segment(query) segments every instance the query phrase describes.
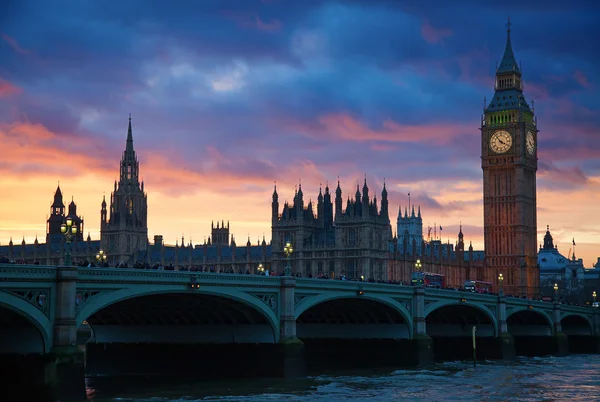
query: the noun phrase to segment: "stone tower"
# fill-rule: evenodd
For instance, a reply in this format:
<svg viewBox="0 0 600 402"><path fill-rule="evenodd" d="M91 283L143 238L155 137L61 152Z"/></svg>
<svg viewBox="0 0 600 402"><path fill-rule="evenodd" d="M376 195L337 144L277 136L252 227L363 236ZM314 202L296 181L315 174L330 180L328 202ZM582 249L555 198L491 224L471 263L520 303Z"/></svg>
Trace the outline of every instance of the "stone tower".
<svg viewBox="0 0 600 402"><path fill-rule="evenodd" d="M71 202L68 207L68 213L65 212L65 206L63 200L63 195L59 185L58 186L55 192L50 215L47 221L47 226L46 243L60 243L65 240L65 236L61 231L61 226L69 216L73 221L73 225L77 227L77 232L72 241L83 241L83 219L77 215L76 206L73 200Z"/></svg>
<svg viewBox="0 0 600 402"><path fill-rule="evenodd" d="M58 184L54 197L53 202L51 206L51 212L49 217L47 221L47 226L46 243L59 243L63 240L64 236L61 232L60 228L66 219L65 214L65 205L64 205L62 192Z"/></svg>
<svg viewBox="0 0 600 402"><path fill-rule="evenodd" d="M215 245L228 246L229 244L230 233L229 228L229 220L226 226L223 220L220 226L218 220L215 227L214 220L211 224L211 234L212 244Z"/></svg>
<svg viewBox="0 0 600 402"><path fill-rule="evenodd" d="M407 254L411 255L422 256L423 234L423 225L420 207L419 205L417 214L415 214L414 204L411 212L409 215L408 208L405 207L404 215L402 215L402 211L400 206L398 211L397 224L398 250L401 254Z"/></svg>
<svg viewBox="0 0 600 402"><path fill-rule="evenodd" d="M118 183L115 181L110 200L110 209L107 215L106 204L103 198L101 213L101 246L108 256L110 263L117 263L121 262L134 263L135 259L134 252L147 250L148 240L147 215L147 196L144 190L144 183L139 181L139 166L133 144L131 118L129 116L129 122L126 146L120 165L120 178Z"/></svg>
<svg viewBox="0 0 600 402"><path fill-rule="evenodd" d="M507 25L507 39L504 54L496 72L494 96L489 103L485 102L481 125L481 157L483 173L484 226L486 280L497 284L498 273L503 273L505 290L517 295L536 294L539 288L539 271L536 254L537 236L536 191L537 149L537 124L533 108L529 106L523 94L522 74L514 56L511 42L510 20Z"/></svg>

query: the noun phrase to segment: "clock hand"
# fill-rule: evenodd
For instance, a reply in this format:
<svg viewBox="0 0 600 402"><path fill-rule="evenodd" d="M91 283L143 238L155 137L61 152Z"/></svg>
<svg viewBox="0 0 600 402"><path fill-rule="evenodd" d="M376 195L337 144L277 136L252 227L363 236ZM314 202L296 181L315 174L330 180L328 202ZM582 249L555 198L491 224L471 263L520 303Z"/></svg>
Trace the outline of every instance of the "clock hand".
<svg viewBox="0 0 600 402"><path fill-rule="evenodd" d="M499 144L505 145L505 143L501 140L499 139L497 140L501 143Z"/></svg>

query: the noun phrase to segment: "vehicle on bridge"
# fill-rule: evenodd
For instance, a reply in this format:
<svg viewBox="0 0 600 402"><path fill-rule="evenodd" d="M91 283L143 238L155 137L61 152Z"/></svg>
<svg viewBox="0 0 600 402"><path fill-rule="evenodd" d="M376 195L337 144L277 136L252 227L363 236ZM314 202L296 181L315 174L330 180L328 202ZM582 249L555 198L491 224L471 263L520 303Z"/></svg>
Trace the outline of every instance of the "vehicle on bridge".
<svg viewBox="0 0 600 402"><path fill-rule="evenodd" d="M413 286L422 286L434 288L440 288L440 289L445 287L445 276L441 274L426 272L416 271L412 273L412 279L411 281Z"/></svg>
<svg viewBox="0 0 600 402"><path fill-rule="evenodd" d="M465 291L468 291L476 293L488 293L492 292L492 284L489 282L480 281L476 280L469 280L465 281L464 286Z"/></svg>

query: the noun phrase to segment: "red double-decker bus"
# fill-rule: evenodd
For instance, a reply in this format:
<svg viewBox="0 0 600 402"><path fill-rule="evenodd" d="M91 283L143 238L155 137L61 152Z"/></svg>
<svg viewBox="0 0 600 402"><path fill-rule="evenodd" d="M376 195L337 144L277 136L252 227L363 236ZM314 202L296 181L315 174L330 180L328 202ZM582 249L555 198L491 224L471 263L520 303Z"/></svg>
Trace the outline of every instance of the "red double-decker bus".
<svg viewBox="0 0 600 402"><path fill-rule="evenodd" d="M492 290L492 284L488 282L481 281L475 280L467 280L464 284L464 290L469 291L477 293L490 293Z"/></svg>
<svg viewBox="0 0 600 402"><path fill-rule="evenodd" d="M412 272L412 281L413 285L422 285L426 287L441 288L445 288L445 279L444 275L440 274L425 272L417 272Z"/></svg>

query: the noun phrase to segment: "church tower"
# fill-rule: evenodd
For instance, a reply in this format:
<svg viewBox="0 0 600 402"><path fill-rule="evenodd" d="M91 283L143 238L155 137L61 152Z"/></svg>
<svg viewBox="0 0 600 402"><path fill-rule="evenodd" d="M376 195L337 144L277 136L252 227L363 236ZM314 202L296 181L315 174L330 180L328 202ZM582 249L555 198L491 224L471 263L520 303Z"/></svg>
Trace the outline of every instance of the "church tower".
<svg viewBox="0 0 600 402"><path fill-rule="evenodd" d="M536 254L537 236L536 193L537 150L537 123L533 110L528 104L523 94L523 84L521 71L517 63L512 49L510 19L507 25L507 39L504 54L496 72L494 96L489 103L485 102L481 125L481 157L483 173L484 228L486 280L497 284L498 273L503 273L505 292L517 295L535 295L539 289L539 271Z"/></svg>
<svg viewBox="0 0 600 402"><path fill-rule="evenodd" d="M144 183L139 181L139 163L137 159L133 144L131 120L130 116L125 150L120 165L120 175L119 182L114 182L114 190L111 194L109 215L106 221L106 204L103 199L101 214L101 246L106 253L111 263L127 262L132 263L136 262L135 252L147 250L148 239L147 218L147 195L144 191Z"/></svg>

